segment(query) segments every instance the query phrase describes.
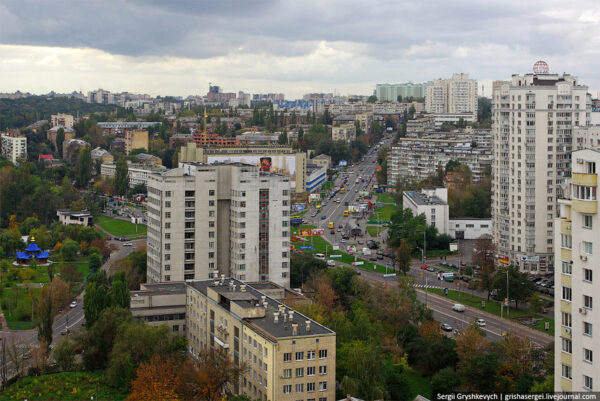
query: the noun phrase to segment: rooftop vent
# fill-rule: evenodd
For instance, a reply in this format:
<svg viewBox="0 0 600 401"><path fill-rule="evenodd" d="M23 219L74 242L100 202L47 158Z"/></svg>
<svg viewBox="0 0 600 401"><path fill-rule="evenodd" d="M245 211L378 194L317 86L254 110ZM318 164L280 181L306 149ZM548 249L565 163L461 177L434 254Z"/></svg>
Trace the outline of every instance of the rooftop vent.
<svg viewBox="0 0 600 401"><path fill-rule="evenodd" d="M240 291L242 292L246 292L246 286L245 284L241 284L240 287Z"/></svg>
<svg viewBox="0 0 600 401"><path fill-rule="evenodd" d="M291 310L289 312L289 320L292 321L293 321L294 316L294 312L295 311Z"/></svg>
<svg viewBox="0 0 600 401"><path fill-rule="evenodd" d="M298 335L297 334L298 323L292 323L292 335L294 336Z"/></svg>
<svg viewBox="0 0 600 401"><path fill-rule="evenodd" d="M268 307L268 302L264 301L263 304L264 308L267 309Z"/></svg>
<svg viewBox="0 0 600 401"><path fill-rule="evenodd" d="M305 325L306 329L306 332L310 332L310 320L306 320L305 322L306 326Z"/></svg>
<svg viewBox="0 0 600 401"><path fill-rule="evenodd" d="M278 312L274 312L273 314L274 320L274 324L278 324L279 318L279 314Z"/></svg>
<svg viewBox="0 0 600 401"><path fill-rule="evenodd" d="M215 280L214 282L213 280L213 286L215 286L215 287L219 285L219 280Z"/></svg>

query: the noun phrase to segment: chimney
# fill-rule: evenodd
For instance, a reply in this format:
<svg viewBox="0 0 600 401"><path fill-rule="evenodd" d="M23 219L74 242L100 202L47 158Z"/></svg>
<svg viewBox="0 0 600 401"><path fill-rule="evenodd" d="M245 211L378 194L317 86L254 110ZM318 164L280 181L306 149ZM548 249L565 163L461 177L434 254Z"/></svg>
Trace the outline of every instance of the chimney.
<svg viewBox="0 0 600 401"><path fill-rule="evenodd" d="M232 291L235 292L236 288L236 284L233 284L232 287Z"/></svg>
<svg viewBox="0 0 600 401"><path fill-rule="evenodd" d="M293 321L294 316L294 312L295 311L291 310L289 312L289 320L292 321Z"/></svg>
<svg viewBox="0 0 600 401"><path fill-rule="evenodd" d="M219 285L219 280L215 280L213 283L213 284L215 287Z"/></svg>
<svg viewBox="0 0 600 401"><path fill-rule="evenodd" d="M292 335L294 336L298 335L297 334L298 323L294 323L296 322L292 323Z"/></svg>
<svg viewBox="0 0 600 401"><path fill-rule="evenodd" d="M307 320L305 321L306 325L306 332L310 332L310 320Z"/></svg>
<svg viewBox="0 0 600 401"><path fill-rule="evenodd" d="M283 313L283 318L284 322L287 322L288 315L284 312Z"/></svg>
<svg viewBox="0 0 600 401"><path fill-rule="evenodd" d="M274 324L278 324L279 312L275 312L273 313L274 319Z"/></svg>
<svg viewBox="0 0 600 401"><path fill-rule="evenodd" d="M245 284L241 284L240 287L240 291L242 292L246 292L246 286Z"/></svg>
<svg viewBox="0 0 600 401"><path fill-rule="evenodd" d="M225 275L223 274L221 274L220 284L223 285L225 280Z"/></svg>
<svg viewBox="0 0 600 401"><path fill-rule="evenodd" d="M261 297L261 302L265 303L264 302L266 301L266 297L267 296L263 295Z"/></svg>
<svg viewBox="0 0 600 401"><path fill-rule="evenodd" d="M229 285L231 288L234 284L234 281L232 280L229 281Z"/></svg>
<svg viewBox="0 0 600 401"><path fill-rule="evenodd" d="M267 309L268 307L268 302L264 301L263 304L264 308Z"/></svg>

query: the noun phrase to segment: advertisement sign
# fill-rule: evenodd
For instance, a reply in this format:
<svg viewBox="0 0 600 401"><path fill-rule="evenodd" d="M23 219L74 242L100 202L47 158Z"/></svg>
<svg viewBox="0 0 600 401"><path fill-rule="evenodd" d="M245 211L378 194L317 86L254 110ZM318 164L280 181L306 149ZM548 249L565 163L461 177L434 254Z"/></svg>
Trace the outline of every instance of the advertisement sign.
<svg viewBox="0 0 600 401"><path fill-rule="evenodd" d="M254 155L210 156L207 157L207 164L220 163L233 163L238 162L258 166L262 172L270 172L282 174L289 176L291 188L295 188L296 184L296 158L294 155L278 156L267 155Z"/></svg>
<svg viewBox="0 0 600 401"><path fill-rule="evenodd" d="M296 203L292 205L292 211L299 212L301 212L305 210L305 205L301 203Z"/></svg>
<svg viewBox="0 0 600 401"><path fill-rule="evenodd" d="M364 261L356 261L358 262L354 262L351 264L357 266L361 265L364 265Z"/></svg>
<svg viewBox="0 0 600 401"><path fill-rule="evenodd" d="M540 261L540 257L538 256L530 256L522 255L521 258L522 261L538 262Z"/></svg>
<svg viewBox="0 0 600 401"><path fill-rule="evenodd" d="M339 250L339 245L333 245L332 249L335 250Z"/></svg>
<svg viewBox="0 0 600 401"><path fill-rule="evenodd" d="M340 166L347 166L347 161L343 160L340 160L338 164Z"/></svg>
<svg viewBox="0 0 600 401"><path fill-rule="evenodd" d="M334 254L329 256L331 258L340 258L343 256L340 254Z"/></svg>
<svg viewBox="0 0 600 401"><path fill-rule="evenodd" d="M300 230L299 231L299 236L312 236L317 235L321 236L324 235L325 230L323 229L302 229Z"/></svg>
<svg viewBox="0 0 600 401"><path fill-rule="evenodd" d="M509 257L505 256L502 256L498 255L498 260L500 263L507 264L508 266L509 262Z"/></svg>

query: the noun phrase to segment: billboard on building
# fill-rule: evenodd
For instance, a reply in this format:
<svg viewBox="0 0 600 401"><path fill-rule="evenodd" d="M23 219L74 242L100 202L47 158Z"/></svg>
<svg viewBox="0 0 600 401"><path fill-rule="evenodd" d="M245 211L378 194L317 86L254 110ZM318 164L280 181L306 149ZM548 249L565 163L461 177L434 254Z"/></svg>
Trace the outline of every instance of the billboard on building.
<svg viewBox="0 0 600 401"><path fill-rule="evenodd" d="M296 203L292 205L292 211L299 212L301 212L305 210L305 204L301 203Z"/></svg>
<svg viewBox="0 0 600 401"><path fill-rule="evenodd" d="M340 160L338 164L338 166L347 166L347 161L343 160Z"/></svg>
<svg viewBox="0 0 600 401"><path fill-rule="evenodd" d="M289 176L291 188L295 189L296 185L296 156L294 155L279 156L267 155L234 155L230 156L207 156L207 164L218 163L235 163L237 162L259 166L260 171L282 174Z"/></svg>

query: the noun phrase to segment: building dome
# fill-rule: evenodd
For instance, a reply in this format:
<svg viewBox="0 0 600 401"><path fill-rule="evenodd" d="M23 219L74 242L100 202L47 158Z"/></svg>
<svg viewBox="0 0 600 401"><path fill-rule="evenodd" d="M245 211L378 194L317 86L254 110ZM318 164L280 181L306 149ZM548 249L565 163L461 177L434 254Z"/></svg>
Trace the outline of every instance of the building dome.
<svg viewBox="0 0 600 401"><path fill-rule="evenodd" d="M536 74L548 74L549 70L548 64L544 61L540 60L536 62L533 67L533 72Z"/></svg>

